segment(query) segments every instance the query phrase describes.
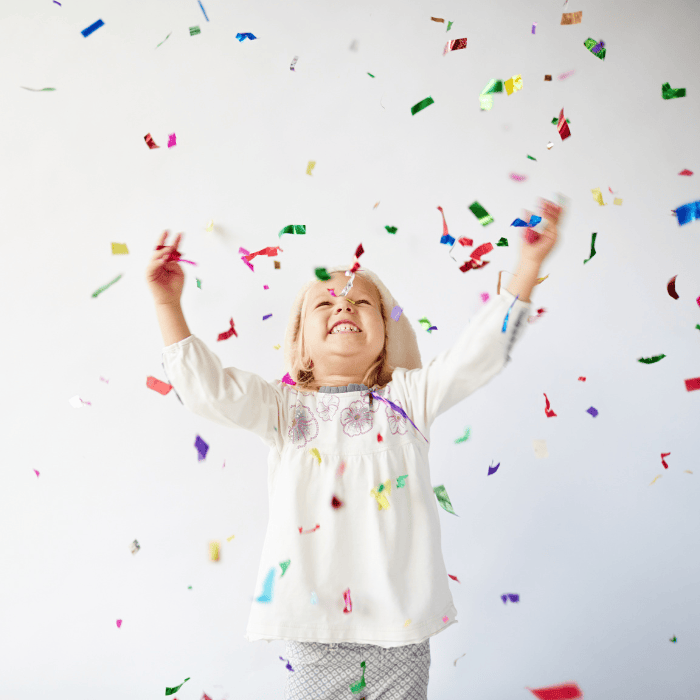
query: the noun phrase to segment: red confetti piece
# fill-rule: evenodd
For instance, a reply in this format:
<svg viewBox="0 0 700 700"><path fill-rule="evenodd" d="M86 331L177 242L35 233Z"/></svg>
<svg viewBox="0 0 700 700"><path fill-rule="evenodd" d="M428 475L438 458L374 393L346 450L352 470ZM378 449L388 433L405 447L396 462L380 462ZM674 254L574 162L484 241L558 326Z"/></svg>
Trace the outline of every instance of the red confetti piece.
<svg viewBox="0 0 700 700"><path fill-rule="evenodd" d="M259 255L266 255L269 257L274 257L278 255L278 251L282 251L281 247L267 247L252 253L245 254L245 260L248 261Z"/></svg>
<svg viewBox="0 0 700 700"><path fill-rule="evenodd" d="M544 395L546 399L546 403L545 412L547 417L557 417L557 414L552 410L550 406L550 402L545 393Z"/></svg>
<svg viewBox="0 0 700 700"><path fill-rule="evenodd" d="M149 376L147 379L147 387L155 391L164 396L168 394L173 387L169 384L155 378L156 377Z"/></svg>
<svg viewBox="0 0 700 700"><path fill-rule="evenodd" d="M348 613L352 612L352 604L350 592L350 588L343 592L343 595L345 603L345 607L342 613Z"/></svg>
<svg viewBox="0 0 700 700"><path fill-rule="evenodd" d="M661 453L661 460L664 467L664 468L668 469L668 466L664 459L665 457L670 455L672 453Z"/></svg>
<svg viewBox="0 0 700 700"><path fill-rule="evenodd" d="M230 329L226 331L219 334L217 338L217 341L225 340L229 338L233 335L239 337L234 327L234 323L232 317L230 320Z"/></svg>
<svg viewBox="0 0 700 700"><path fill-rule="evenodd" d="M458 582L459 583L461 583L457 577L452 575L448 574L449 577L454 580Z"/></svg>
<svg viewBox="0 0 700 700"><path fill-rule="evenodd" d="M687 391L700 390L700 377L685 380L686 389Z"/></svg>
<svg viewBox="0 0 700 700"><path fill-rule="evenodd" d="M538 689L534 689L528 688L535 696L541 700L565 700L583 697L583 695L576 683L566 683L561 685Z"/></svg>
<svg viewBox="0 0 700 700"><path fill-rule="evenodd" d="M473 244L473 240L469 238L463 237L458 239L458 242L463 246L472 246Z"/></svg>
<svg viewBox="0 0 700 700"><path fill-rule="evenodd" d="M689 169L685 169L679 173L679 175L684 176L689 176L693 175L693 171L687 170Z"/></svg>
<svg viewBox="0 0 700 700"><path fill-rule="evenodd" d="M676 291L675 286L677 275L673 277L668 283L667 288L668 293L671 297L675 299L680 299Z"/></svg>
<svg viewBox="0 0 700 700"><path fill-rule="evenodd" d="M332 498L331 504L334 509L337 509L343 506L343 504L334 494Z"/></svg>
<svg viewBox="0 0 700 700"><path fill-rule="evenodd" d="M582 381L584 382L586 381L586 377L580 376L579 378L578 376L578 381Z"/></svg>
<svg viewBox="0 0 700 700"><path fill-rule="evenodd" d="M564 109L562 108L560 112L557 128L561 137L562 141L569 137L571 134L568 125L564 116Z"/></svg>
<svg viewBox="0 0 700 700"><path fill-rule="evenodd" d="M300 534L307 534L315 532L316 530L320 528L320 524L317 524L314 528L305 532L303 532L303 528L301 527L298 528Z"/></svg>
<svg viewBox="0 0 700 700"><path fill-rule="evenodd" d="M153 149L160 148L160 147L156 145L150 133L150 131L144 138L149 148L149 149Z"/></svg>
<svg viewBox="0 0 700 700"><path fill-rule="evenodd" d="M378 433L377 438L378 442L382 442L383 440L383 439L380 433L379 435Z"/></svg>

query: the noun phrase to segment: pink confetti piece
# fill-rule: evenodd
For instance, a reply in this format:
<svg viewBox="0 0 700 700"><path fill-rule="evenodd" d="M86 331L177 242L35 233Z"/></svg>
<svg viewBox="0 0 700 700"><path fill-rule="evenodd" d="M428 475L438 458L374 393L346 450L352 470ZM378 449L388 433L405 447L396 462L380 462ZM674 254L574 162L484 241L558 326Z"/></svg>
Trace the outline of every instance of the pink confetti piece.
<svg viewBox="0 0 700 700"><path fill-rule="evenodd" d="M267 290L269 290L269 286L268 285L264 285L264 289Z"/></svg>
<svg viewBox="0 0 700 700"><path fill-rule="evenodd" d="M119 618L116 622L118 628L120 628L122 624L122 620L120 619Z"/></svg>
<svg viewBox="0 0 700 700"><path fill-rule="evenodd" d="M447 623L449 620L450 619L446 616L445 615L442 619L443 623Z"/></svg>
<svg viewBox="0 0 700 700"><path fill-rule="evenodd" d="M345 607L343 613L352 613L352 604L350 592L350 588L343 592L343 595L345 603Z"/></svg>
<svg viewBox="0 0 700 700"><path fill-rule="evenodd" d="M32 471L36 471L35 472L37 476L38 478L40 474L40 472L35 469Z"/></svg>
<svg viewBox="0 0 700 700"><path fill-rule="evenodd" d="M558 76L559 81L560 80L563 80L567 78L575 73L575 70L571 70Z"/></svg>
<svg viewBox="0 0 700 700"><path fill-rule="evenodd" d="M515 173L511 173L510 176L511 179L519 182L523 181L527 179L527 175L520 175Z"/></svg>
<svg viewBox="0 0 700 700"><path fill-rule="evenodd" d="M176 140L176 133L171 133L173 134L169 134L168 147L169 148L173 147L173 146L177 145Z"/></svg>
<svg viewBox="0 0 700 700"><path fill-rule="evenodd" d="M291 386L295 386L297 382L294 382L289 374L290 373L286 373L282 379L282 382Z"/></svg>

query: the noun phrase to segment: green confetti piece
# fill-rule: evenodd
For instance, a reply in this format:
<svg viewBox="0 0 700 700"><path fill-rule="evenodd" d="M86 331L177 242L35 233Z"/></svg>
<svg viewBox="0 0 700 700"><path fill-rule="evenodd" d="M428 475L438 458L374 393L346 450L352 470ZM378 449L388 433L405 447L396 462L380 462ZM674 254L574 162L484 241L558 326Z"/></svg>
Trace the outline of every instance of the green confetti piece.
<svg viewBox="0 0 700 700"><path fill-rule="evenodd" d="M603 60L606 54L606 50L603 46L600 50L597 54L593 53L592 49L596 46L598 42L591 38L589 38L584 42L584 46L592 53L600 59Z"/></svg>
<svg viewBox="0 0 700 700"><path fill-rule="evenodd" d="M121 274L111 282L104 286L100 288L91 295L94 298L98 296L102 291L104 291L111 286L121 279L122 275Z"/></svg>
<svg viewBox="0 0 700 700"><path fill-rule="evenodd" d="M188 590L192 590L192 586L188 586Z"/></svg>
<svg viewBox="0 0 700 700"><path fill-rule="evenodd" d="M385 486L383 483L382 484L381 483L377 489L377 492L380 493L384 490Z"/></svg>
<svg viewBox="0 0 700 700"><path fill-rule="evenodd" d="M435 102L430 96L425 99L414 105L411 109L411 114L414 115L424 109Z"/></svg>
<svg viewBox="0 0 700 700"><path fill-rule="evenodd" d="M499 246L504 247L508 247L509 245L508 241L505 237L501 237L497 243L497 247Z"/></svg>
<svg viewBox="0 0 700 700"><path fill-rule="evenodd" d="M190 36L194 36L200 34L201 30L199 26L194 26L189 28L190 34Z"/></svg>
<svg viewBox="0 0 700 700"><path fill-rule="evenodd" d="M156 49L161 45L168 39L172 32L168 34L165 39L156 46Z"/></svg>
<svg viewBox="0 0 700 700"><path fill-rule="evenodd" d="M469 208L479 220L482 226L485 226L494 221L494 220L482 206L476 200Z"/></svg>
<svg viewBox="0 0 700 700"><path fill-rule="evenodd" d="M700 324L696 324L696 327L695 328L699 330L700 330Z"/></svg>
<svg viewBox="0 0 700 700"><path fill-rule="evenodd" d="M554 117L551 123L556 125L557 123L558 125L558 118L556 117ZM570 124L570 120L568 119L566 119L566 123L569 124Z"/></svg>
<svg viewBox="0 0 700 700"><path fill-rule="evenodd" d="M405 480L407 479L408 475L404 475L397 477L397 488L400 488L405 486Z"/></svg>
<svg viewBox="0 0 700 700"><path fill-rule="evenodd" d="M367 74L371 77L374 78L376 77L372 74L368 72Z"/></svg>
<svg viewBox="0 0 700 700"><path fill-rule="evenodd" d="M494 79L493 78L481 92L480 94L483 95L495 93L503 91L503 81Z"/></svg>
<svg viewBox="0 0 700 700"><path fill-rule="evenodd" d="M184 682L179 685L175 687L170 688L166 686L165 694L166 696L175 694L190 678L186 678Z"/></svg>
<svg viewBox="0 0 700 700"><path fill-rule="evenodd" d="M331 278L330 274L327 272L326 268L320 267L321 268L316 268L315 271L316 277L320 280L330 280Z"/></svg>
<svg viewBox="0 0 700 700"><path fill-rule="evenodd" d="M670 87L670 83L664 83L662 86L662 97L667 100L670 99L684 97L686 94L686 89L684 88L673 89Z"/></svg>
<svg viewBox="0 0 700 700"><path fill-rule="evenodd" d="M527 158L532 160L534 161L538 160L537 159L529 155L527 155Z"/></svg>
<svg viewBox="0 0 700 700"><path fill-rule="evenodd" d="M366 661L361 662L361 666L363 670L361 680L354 684L350 685L350 689L352 693L356 693L366 687L365 678L365 673Z"/></svg>
<svg viewBox="0 0 700 700"><path fill-rule="evenodd" d="M660 355L655 356L648 358L638 358L638 362L646 364L653 364L661 360L666 357L665 353Z"/></svg>
<svg viewBox="0 0 700 700"><path fill-rule="evenodd" d="M288 225L279 232L278 237L279 239L284 234L293 234L302 235L306 234L306 225Z"/></svg>
<svg viewBox="0 0 700 700"><path fill-rule="evenodd" d="M449 513L457 515L453 509L453 508L444 486L440 485L433 489L441 506Z"/></svg>
<svg viewBox="0 0 700 700"><path fill-rule="evenodd" d="M291 562L291 560L286 560L286 561L279 563L282 568L282 573L280 578L284 576L285 573Z"/></svg>
<svg viewBox="0 0 700 700"><path fill-rule="evenodd" d="M201 280L199 278L195 278L196 280L197 287L201 289Z"/></svg>
<svg viewBox="0 0 700 700"><path fill-rule="evenodd" d="M463 437L459 438L455 440L455 444L459 444L464 442L468 440L470 436L470 428L467 428Z"/></svg>
<svg viewBox="0 0 700 700"><path fill-rule="evenodd" d="M40 89L36 89L28 88L23 86L19 86L23 89L25 89L31 91L54 91L57 89L55 88L49 87Z"/></svg>
<svg viewBox="0 0 700 700"><path fill-rule="evenodd" d="M390 234L394 234L398 231L397 227L387 226L385 226L385 228Z"/></svg>
<svg viewBox="0 0 700 700"><path fill-rule="evenodd" d="M597 236L597 232L592 234L591 249L591 254L589 258L585 260L584 259L584 264L588 262L592 257L596 255L595 246L595 241Z"/></svg>
<svg viewBox="0 0 700 700"><path fill-rule="evenodd" d="M453 23L454 22L450 21L448 23L447 30L445 31L449 31Z"/></svg>
<svg viewBox="0 0 700 700"><path fill-rule="evenodd" d="M425 317L422 317L424 318L418 320L420 324L425 330L429 330L432 326L432 325L429 320Z"/></svg>

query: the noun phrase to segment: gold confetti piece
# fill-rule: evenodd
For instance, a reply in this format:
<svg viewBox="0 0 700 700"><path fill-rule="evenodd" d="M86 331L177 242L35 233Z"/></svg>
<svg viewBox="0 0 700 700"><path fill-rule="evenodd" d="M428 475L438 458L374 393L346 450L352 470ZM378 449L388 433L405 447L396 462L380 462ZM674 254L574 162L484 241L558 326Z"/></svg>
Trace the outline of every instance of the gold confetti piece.
<svg viewBox="0 0 700 700"><path fill-rule="evenodd" d="M311 159L308 163L306 173L308 175L312 175L312 171L316 164L316 161L311 161Z"/></svg>
<svg viewBox="0 0 700 700"><path fill-rule="evenodd" d="M113 243L111 244L112 248L112 255L123 254L129 254L129 252L126 243Z"/></svg>
<svg viewBox="0 0 700 700"><path fill-rule="evenodd" d="M380 203L379 201L374 205L373 209L377 209L376 208L379 204Z"/></svg>
<svg viewBox="0 0 700 700"><path fill-rule="evenodd" d="M274 349L279 350L281 346L282 345L278 344L274 346L273 345Z"/></svg>
<svg viewBox="0 0 700 700"><path fill-rule="evenodd" d="M208 223L205 229L207 232L211 232L213 231L214 223L212 218Z"/></svg>
<svg viewBox="0 0 700 700"><path fill-rule="evenodd" d="M591 190L595 200L599 203L600 206L605 206L600 188L596 188L596 189Z"/></svg>
<svg viewBox="0 0 700 700"><path fill-rule="evenodd" d="M410 623L411 625L412 620L411 619L407 619L404 624L404 627L407 627Z"/></svg>
<svg viewBox="0 0 700 700"><path fill-rule="evenodd" d="M581 23L582 19L582 11L578 11L576 12L566 13L562 13L560 25L570 25L577 24Z"/></svg>
<svg viewBox="0 0 700 700"><path fill-rule="evenodd" d="M311 450L310 448L310 453L318 460L319 466L321 463L321 457L319 452L317 448L312 448Z"/></svg>
<svg viewBox="0 0 700 700"><path fill-rule="evenodd" d="M431 20L437 22L443 23L445 22L444 18L441 18L431 17Z"/></svg>
<svg viewBox="0 0 700 700"><path fill-rule="evenodd" d="M660 478L661 478L662 475L657 475L657 477L648 485L652 485L657 480Z"/></svg>
<svg viewBox="0 0 700 700"><path fill-rule="evenodd" d="M219 561L219 542L209 542L209 553L211 561Z"/></svg>
<svg viewBox="0 0 700 700"><path fill-rule="evenodd" d="M235 536L235 535L230 536L232 537L227 538L227 542L228 540L229 542L236 537Z"/></svg>
<svg viewBox="0 0 700 700"><path fill-rule="evenodd" d="M622 205L622 202L623 200L619 198L614 198L614 204L617 205Z"/></svg>
<svg viewBox="0 0 700 700"><path fill-rule="evenodd" d="M514 91L518 91L522 89L522 79L521 74L518 74L509 79L505 81L504 85L508 95L512 94Z"/></svg>

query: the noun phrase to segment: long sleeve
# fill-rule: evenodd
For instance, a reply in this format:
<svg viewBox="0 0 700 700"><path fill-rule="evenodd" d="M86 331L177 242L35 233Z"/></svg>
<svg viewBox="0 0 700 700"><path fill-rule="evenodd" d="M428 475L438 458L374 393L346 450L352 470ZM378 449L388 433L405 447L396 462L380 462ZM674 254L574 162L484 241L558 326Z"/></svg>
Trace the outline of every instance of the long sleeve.
<svg viewBox="0 0 700 700"><path fill-rule="evenodd" d="M284 411L282 393L275 385L255 374L231 367L223 368L220 359L197 336L192 335L163 349L163 366L167 379L175 389L178 397L185 407L193 413L228 427L246 429L258 435L266 444L279 450L282 446L280 413Z"/></svg>
<svg viewBox="0 0 700 700"><path fill-rule="evenodd" d="M502 370L510 359L509 354L513 345L521 336L527 324L526 318L530 303L522 302L505 290L501 290L501 294L493 298L480 310L461 334L454 346L438 355L424 368L409 371L402 369L395 370L392 381L397 388L401 387L407 405L405 409L419 428L423 426L428 430L435 418L457 404L489 381ZM507 313L508 319L506 331L502 332Z"/></svg>

